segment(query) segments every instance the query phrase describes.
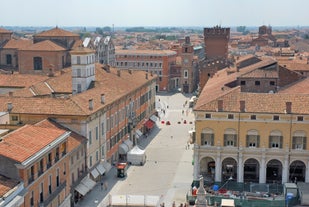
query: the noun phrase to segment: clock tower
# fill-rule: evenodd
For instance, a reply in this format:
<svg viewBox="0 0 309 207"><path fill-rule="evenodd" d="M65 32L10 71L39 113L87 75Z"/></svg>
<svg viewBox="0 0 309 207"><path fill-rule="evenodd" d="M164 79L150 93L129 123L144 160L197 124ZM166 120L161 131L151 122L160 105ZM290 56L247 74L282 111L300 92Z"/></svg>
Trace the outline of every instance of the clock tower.
<svg viewBox="0 0 309 207"><path fill-rule="evenodd" d="M194 59L194 52L192 43L190 41L190 37L188 36L185 37L185 41L182 45L181 52L182 63L181 72L181 87L183 92L186 93L191 93L195 89L194 85L196 81L195 82Z"/></svg>

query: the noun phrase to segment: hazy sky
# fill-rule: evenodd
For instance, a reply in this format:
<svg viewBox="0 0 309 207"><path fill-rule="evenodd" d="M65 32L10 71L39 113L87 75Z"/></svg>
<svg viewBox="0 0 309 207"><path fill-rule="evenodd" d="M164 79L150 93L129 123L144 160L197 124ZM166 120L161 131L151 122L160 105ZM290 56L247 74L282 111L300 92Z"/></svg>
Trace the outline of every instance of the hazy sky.
<svg viewBox="0 0 309 207"><path fill-rule="evenodd" d="M224 26L259 26L263 24L274 26L305 26L309 25L309 0L28 0L24 1L20 0L10 0L0 4L0 26L86 26L90 26L101 27L114 25L115 27L126 26L202 26L202 27L219 25Z"/></svg>

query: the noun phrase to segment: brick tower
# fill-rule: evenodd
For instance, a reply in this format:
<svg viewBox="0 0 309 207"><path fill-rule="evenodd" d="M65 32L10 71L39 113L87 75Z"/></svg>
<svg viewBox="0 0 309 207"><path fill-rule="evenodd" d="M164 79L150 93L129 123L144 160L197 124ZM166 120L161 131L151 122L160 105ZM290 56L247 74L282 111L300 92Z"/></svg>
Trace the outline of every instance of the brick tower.
<svg viewBox="0 0 309 207"><path fill-rule="evenodd" d="M182 51L181 55L182 59L181 80L182 91L185 93L190 93L192 92L194 87L193 84L194 77L193 74L193 60L194 52L192 43L190 41L190 37L188 36L185 37L185 41L182 45Z"/></svg>
<svg viewBox="0 0 309 207"><path fill-rule="evenodd" d="M218 26L211 28L204 28L204 35L205 51L205 55L206 59L227 59L228 55L228 44L230 36L230 28L222 28Z"/></svg>

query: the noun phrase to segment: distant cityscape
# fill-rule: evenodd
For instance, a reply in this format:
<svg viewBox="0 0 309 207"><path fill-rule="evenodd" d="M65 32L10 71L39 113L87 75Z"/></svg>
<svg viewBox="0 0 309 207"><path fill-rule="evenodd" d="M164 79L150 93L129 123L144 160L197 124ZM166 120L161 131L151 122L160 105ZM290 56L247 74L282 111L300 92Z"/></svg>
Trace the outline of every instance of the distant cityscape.
<svg viewBox="0 0 309 207"><path fill-rule="evenodd" d="M193 173L185 184L189 191L181 195L180 206L284 206L309 205L309 145L307 141L309 127L309 26L288 27L276 27L271 25L223 27L219 24L208 27L118 27L114 26L94 27L26 27L5 26L0 29L0 206L88 206L87 199L95 206L119 206L118 200L105 194L92 203L93 192L113 189L107 183L116 182L115 178L124 178L123 186L130 178L126 172L131 169L142 170L147 168L149 160L159 165L160 160L152 154L146 156L147 148L139 149L143 140L160 139L163 148L178 140L183 140L181 152ZM151 206L174 206L178 195L171 196L171 191L165 190L153 198ZM175 177L179 165L170 170ZM166 156L167 162L174 156ZM136 183L130 183L133 190Z"/></svg>

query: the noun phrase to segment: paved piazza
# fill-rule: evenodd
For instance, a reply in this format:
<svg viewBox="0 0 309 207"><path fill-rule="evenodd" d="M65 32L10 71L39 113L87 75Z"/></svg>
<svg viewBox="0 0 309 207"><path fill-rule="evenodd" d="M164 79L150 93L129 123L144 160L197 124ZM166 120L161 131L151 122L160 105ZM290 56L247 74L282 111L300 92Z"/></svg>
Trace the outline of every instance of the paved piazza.
<svg viewBox="0 0 309 207"><path fill-rule="evenodd" d="M185 202L186 194L190 188L193 177L193 173L192 158L193 154L192 145L187 149L187 143L189 139L189 135L188 131L194 128L194 117L187 103L184 107L185 102L191 98L180 93L171 94L163 93L156 96L156 108L158 109L161 120L158 120L155 126L147 138L141 138L138 144L141 148L146 150L147 160L144 166L130 166L128 170L127 177L123 179L117 178L115 169L112 169L105 178L109 184L107 192L101 191L99 184L90 192L78 206L106 206L103 204L107 202L108 195L145 195L160 196L160 203L164 202L166 207L171 206L174 200L177 205ZM162 124L161 121L170 121L171 125ZM186 119L186 124L183 123Z"/></svg>

